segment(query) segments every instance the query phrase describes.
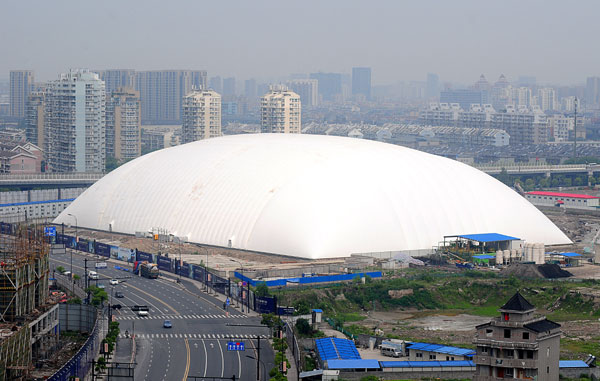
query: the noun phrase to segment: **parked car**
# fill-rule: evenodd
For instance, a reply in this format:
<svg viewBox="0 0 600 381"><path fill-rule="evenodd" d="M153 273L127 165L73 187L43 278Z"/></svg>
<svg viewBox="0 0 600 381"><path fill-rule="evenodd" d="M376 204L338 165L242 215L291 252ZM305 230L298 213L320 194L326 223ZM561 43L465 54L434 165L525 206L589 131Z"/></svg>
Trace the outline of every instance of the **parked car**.
<svg viewBox="0 0 600 381"><path fill-rule="evenodd" d="M115 295L116 298L124 298L124 294L120 291L116 291L114 295Z"/></svg>
<svg viewBox="0 0 600 381"><path fill-rule="evenodd" d="M116 279L112 279L109 281L110 285L118 285L119 281Z"/></svg>
<svg viewBox="0 0 600 381"><path fill-rule="evenodd" d="M164 328L172 328L172 324L170 320L164 320L163 325Z"/></svg>
<svg viewBox="0 0 600 381"><path fill-rule="evenodd" d="M143 316L147 316L149 315L149 311L147 310L141 310L139 311L138 312L138 316L145 317Z"/></svg>

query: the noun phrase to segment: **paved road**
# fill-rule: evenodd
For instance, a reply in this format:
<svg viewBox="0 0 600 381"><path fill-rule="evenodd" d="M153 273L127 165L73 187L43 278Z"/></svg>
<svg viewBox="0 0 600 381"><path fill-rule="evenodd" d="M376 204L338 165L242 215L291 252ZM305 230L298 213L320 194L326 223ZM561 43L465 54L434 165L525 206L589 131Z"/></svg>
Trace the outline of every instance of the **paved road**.
<svg viewBox="0 0 600 381"><path fill-rule="evenodd" d="M88 270L97 271L100 275L100 280L90 282L104 284L113 304L121 304L124 308L114 311L114 318L119 322L122 336L126 330L136 336L136 380L184 380L190 376L209 377L230 377L235 374L236 378L243 380L256 380L256 353L257 335L265 339L269 333L266 327L246 327L241 325L260 325L260 318L247 316L230 308L228 317L222 307L222 302L200 291L191 280L185 280L179 285L170 278L148 279L114 268L114 263L108 263L108 268L95 270L93 261L88 260ZM272 368L274 361L274 353L267 340L260 340L261 349L260 355L266 366L261 366L261 373L267 372ZM73 272L83 277L85 255L73 250ZM67 254L51 255L51 265L70 269L70 249ZM228 341L244 341L247 351L241 352L226 351ZM150 309L148 317L140 317L129 308L134 305L147 305ZM171 329L163 328L163 321L169 319L173 325ZM109 280L113 278L119 279L120 283L115 286L109 286ZM124 298L113 297L115 291L122 291ZM268 375L262 373L261 380L268 380ZM87 259L96 258L88 254Z"/></svg>

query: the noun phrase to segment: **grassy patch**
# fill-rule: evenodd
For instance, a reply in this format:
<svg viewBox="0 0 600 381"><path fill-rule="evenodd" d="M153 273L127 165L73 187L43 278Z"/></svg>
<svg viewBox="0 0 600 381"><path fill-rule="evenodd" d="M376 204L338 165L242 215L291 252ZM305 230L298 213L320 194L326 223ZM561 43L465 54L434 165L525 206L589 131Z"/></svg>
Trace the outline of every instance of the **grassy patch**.
<svg viewBox="0 0 600 381"><path fill-rule="evenodd" d="M566 338L561 339L561 352L566 353L570 356L573 356L573 359L581 359L589 354L591 354L597 357L600 356L600 335L589 340L572 339Z"/></svg>

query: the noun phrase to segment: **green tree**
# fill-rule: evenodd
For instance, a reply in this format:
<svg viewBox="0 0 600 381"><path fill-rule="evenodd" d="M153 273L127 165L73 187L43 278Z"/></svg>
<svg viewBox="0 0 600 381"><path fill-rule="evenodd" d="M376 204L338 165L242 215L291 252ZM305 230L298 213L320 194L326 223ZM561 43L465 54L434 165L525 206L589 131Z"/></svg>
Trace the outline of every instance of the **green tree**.
<svg viewBox="0 0 600 381"><path fill-rule="evenodd" d="M554 177L553 179L552 177L551 183L552 187L558 187L560 184L560 182L558 178Z"/></svg>
<svg viewBox="0 0 600 381"><path fill-rule="evenodd" d="M533 179L532 178L528 178L525 182L525 187L524 187L526 191L532 191L535 187L535 183Z"/></svg>
<svg viewBox="0 0 600 381"><path fill-rule="evenodd" d="M268 287L265 282L262 282L258 284L255 289L255 294L259 297L266 297L270 296L270 291Z"/></svg>
<svg viewBox="0 0 600 381"><path fill-rule="evenodd" d="M539 180L539 186L542 188L547 188L549 187L551 182L549 178L544 177Z"/></svg>
<svg viewBox="0 0 600 381"><path fill-rule="evenodd" d="M296 322L295 326L297 330L301 335L308 336L312 333L312 328L308 320L304 318L299 318Z"/></svg>
<svg viewBox="0 0 600 381"><path fill-rule="evenodd" d="M62 266L58 266L56 269L56 271L60 272L58 273L63 273L65 272L65 268Z"/></svg>
<svg viewBox="0 0 600 381"><path fill-rule="evenodd" d="M118 167L119 167L119 162L116 158L109 156L107 157L106 158L105 169L107 173L110 172Z"/></svg>
<svg viewBox="0 0 600 381"><path fill-rule="evenodd" d="M502 167L501 171L497 177L497 179L503 183L508 186L512 186L513 182L511 177L508 173L506 169L507 168Z"/></svg>
<svg viewBox="0 0 600 381"><path fill-rule="evenodd" d="M583 184L583 179L579 176L575 178L574 183L575 186L582 186Z"/></svg>
<svg viewBox="0 0 600 381"><path fill-rule="evenodd" d="M593 176L589 176L588 180L591 186L595 186L596 184L596 178Z"/></svg>

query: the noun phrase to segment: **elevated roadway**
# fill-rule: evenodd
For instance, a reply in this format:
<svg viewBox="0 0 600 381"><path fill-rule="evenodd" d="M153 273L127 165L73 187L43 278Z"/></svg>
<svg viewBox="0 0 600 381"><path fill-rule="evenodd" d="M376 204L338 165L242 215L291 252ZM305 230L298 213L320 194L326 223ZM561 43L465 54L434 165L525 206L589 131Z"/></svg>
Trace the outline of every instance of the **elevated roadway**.
<svg viewBox="0 0 600 381"><path fill-rule="evenodd" d="M69 187L90 186L103 177L105 173L43 173L39 174L4 174L0 175L0 187L8 188L13 187L37 187L42 186ZM553 174L586 174L591 175L595 172L600 172L600 164L582 164L560 165L549 165L511 164L509 165L472 165L476 168L491 175L499 175L504 168L508 174L516 175L521 174L525 175L542 174L549 177Z"/></svg>

